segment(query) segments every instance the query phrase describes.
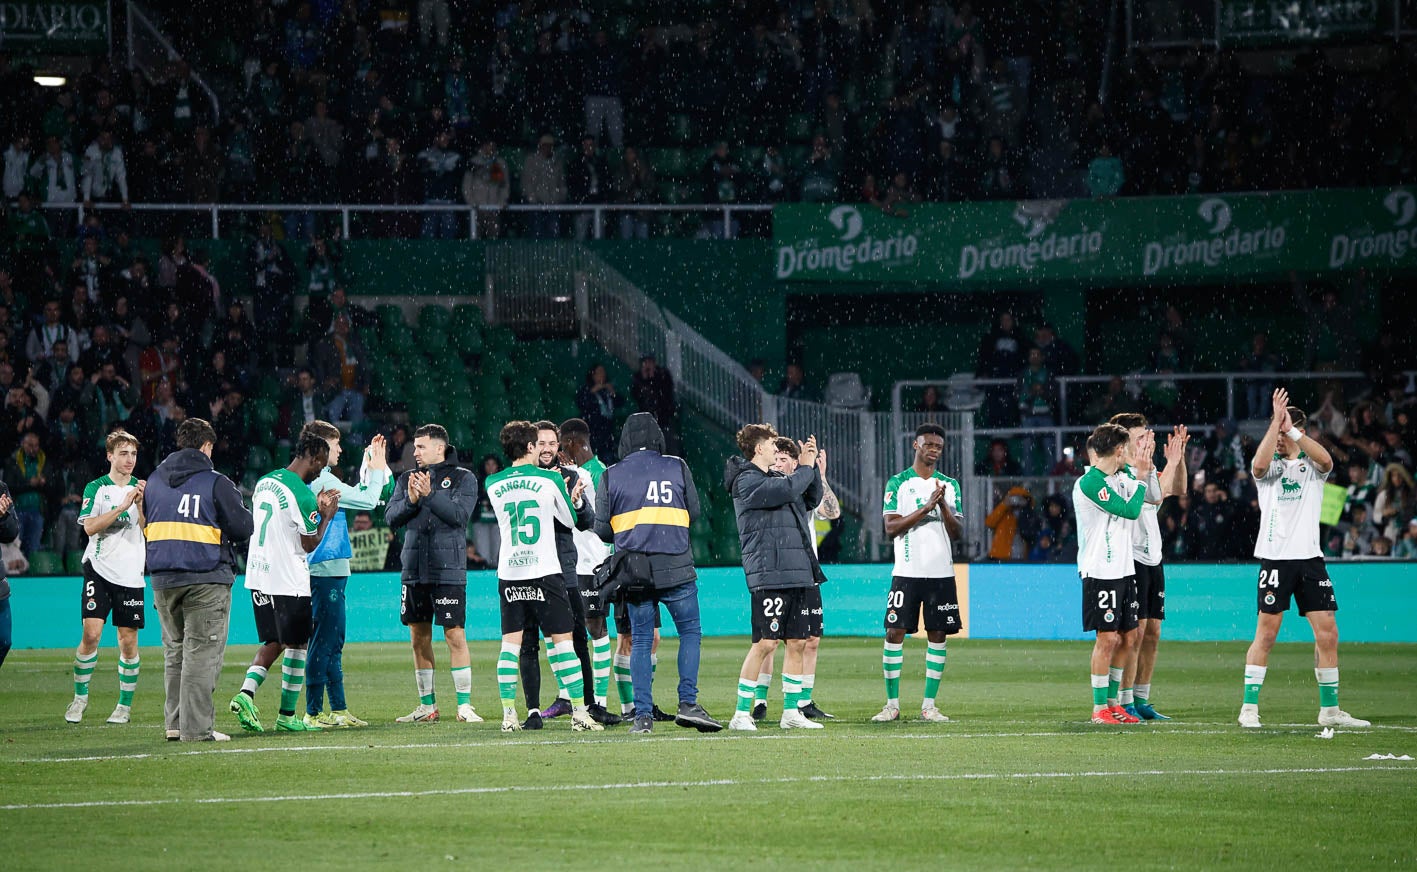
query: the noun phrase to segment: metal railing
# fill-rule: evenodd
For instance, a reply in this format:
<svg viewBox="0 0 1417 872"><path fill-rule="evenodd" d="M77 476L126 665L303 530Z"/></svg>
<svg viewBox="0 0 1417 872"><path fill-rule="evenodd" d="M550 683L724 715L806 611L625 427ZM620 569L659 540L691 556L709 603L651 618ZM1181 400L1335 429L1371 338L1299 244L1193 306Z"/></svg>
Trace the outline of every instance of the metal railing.
<svg viewBox="0 0 1417 872"><path fill-rule="evenodd" d="M126 2L126 29L128 52L128 67L144 72L150 82L160 82L165 80L173 64L182 58L181 54L133 0ZM213 125L220 123L220 102L215 92L206 81L194 72L192 77L210 102Z"/></svg>
<svg viewBox="0 0 1417 872"><path fill-rule="evenodd" d="M1153 49L1280 45L1294 47L1325 44L1338 39L1362 39L1378 42L1412 35L1417 24L1408 0L1369 0L1360 4L1338 0L1305 0L1301 2L1242 2L1238 0L1126 0L1125 37L1129 54L1136 45Z"/></svg>
<svg viewBox="0 0 1417 872"><path fill-rule="evenodd" d="M309 203L303 204L243 203L133 203L127 206L115 203L95 203L92 207L80 203L45 203L40 206L47 210L75 210L81 223L88 210L192 214L197 221L205 214L211 239L221 239L221 216L226 215L276 213L284 216L310 214L337 215L342 238L351 238L353 227L352 217L366 214L453 215L459 223L456 237L476 240L484 236L483 227L501 223L487 220L505 215L550 215L560 218L586 216L585 237L591 239L624 238L612 226L617 216L635 217L640 213L657 215L704 216L702 223L693 229L695 237L733 239L741 233L741 217L750 214L771 213L772 206L765 204L679 204L623 205L619 204L563 205L511 204L499 207L461 204L409 204ZM554 239L575 235L579 231L573 219L570 227L556 227ZM424 236L420 228L413 228L405 235L395 226L394 238ZM490 237L496 238L501 235L501 227Z"/></svg>

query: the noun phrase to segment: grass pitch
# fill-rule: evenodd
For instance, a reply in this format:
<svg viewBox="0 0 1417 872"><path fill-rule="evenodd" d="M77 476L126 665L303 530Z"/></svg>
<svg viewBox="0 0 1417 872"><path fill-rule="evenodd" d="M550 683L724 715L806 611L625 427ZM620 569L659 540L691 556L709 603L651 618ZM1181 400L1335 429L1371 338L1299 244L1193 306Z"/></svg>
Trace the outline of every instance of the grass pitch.
<svg viewBox="0 0 1417 872"><path fill-rule="evenodd" d="M913 719L923 679L923 642L907 641L899 724L867 724L882 702L879 640L827 638L822 648L815 699L840 718L820 731L779 731L780 685L773 688L770 719L757 734L701 735L662 723L651 738L630 737L622 726L601 734L573 735L565 718L540 733L499 733L492 643L474 644L474 703L488 724L456 724L447 668L437 674L442 724L394 725L415 703L410 653L401 645L354 645L344 653L350 705L371 727L318 734L242 735L223 704L237 688L253 648L230 648L218 695L218 728L234 734L232 743L193 745L162 741L161 651L147 648L130 726L103 724L117 697L116 651L103 648L84 725L67 725L61 718L72 692L69 651L14 651L0 673L0 868L246 868L258 866L478 868L656 866L667 868L1082 868L1119 862L1151 868L1353 869L1417 864L1417 762L1363 759L1374 753L1417 756L1417 645L1351 645L1342 650L1343 706L1376 726L1320 740L1310 645L1278 647L1260 705L1267 728L1248 732L1237 727L1244 644L1164 643L1152 701L1175 721L1124 727L1091 726L1086 643L953 641L939 705L955 722L929 725ZM700 701L727 722L746 640L713 638L704 646ZM667 710L674 701L674 642L662 649L656 695ZM280 683L274 673L257 697L265 720L272 722Z"/></svg>

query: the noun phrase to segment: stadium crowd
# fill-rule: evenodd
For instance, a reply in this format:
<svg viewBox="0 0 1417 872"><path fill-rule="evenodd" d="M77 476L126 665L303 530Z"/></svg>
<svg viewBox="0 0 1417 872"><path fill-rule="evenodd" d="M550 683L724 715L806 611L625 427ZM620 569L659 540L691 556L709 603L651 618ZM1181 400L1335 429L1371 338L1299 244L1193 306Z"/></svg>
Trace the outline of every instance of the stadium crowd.
<svg viewBox="0 0 1417 872"><path fill-rule="evenodd" d="M890 210L921 201L1252 190L1394 183L1413 179L1417 149L1408 71L1398 59L1376 69L1336 69L1319 53L1303 56L1289 80L1250 69L1231 53L1138 54L1115 78L1107 101L1096 101L1102 34L1091 22L1105 13L1089 0L1050 4L853 1L733 2L690 12L671 6L640 16L581 2L462 4L445 0L324 3L248 0L241 11L210 1L159 5L164 26L202 67L203 80L182 60L159 82L99 58L86 75L60 88L39 87L26 66L0 53L0 114L6 200L28 191L37 204L182 202L554 205L868 201ZM479 218L483 234L584 235L591 225L544 215L513 224L491 210ZM373 235L455 237L464 234L454 213L425 212L422 217L373 222ZM314 214L290 213L285 234L303 244L315 228ZM629 238L650 232L649 214L627 211L618 231ZM72 211L47 215L54 233L68 235ZM146 236L181 229L157 218Z"/></svg>

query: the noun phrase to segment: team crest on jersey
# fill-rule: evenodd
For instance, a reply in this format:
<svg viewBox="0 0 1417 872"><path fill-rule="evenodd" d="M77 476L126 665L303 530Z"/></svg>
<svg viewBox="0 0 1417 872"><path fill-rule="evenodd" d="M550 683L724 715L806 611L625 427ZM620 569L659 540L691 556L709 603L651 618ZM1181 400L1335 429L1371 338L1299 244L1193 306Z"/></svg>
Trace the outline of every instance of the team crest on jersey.
<svg viewBox="0 0 1417 872"><path fill-rule="evenodd" d="M1303 473L1307 472L1307 466L1303 464L1302 463L1299 467L1299 473Z"/></svg>
<svg viewBox="0 0 1417 872"><path fill-rule="evenodd" d="M1104 615L1104 622L1109 623L1114 622L1115 616L1113 611L1109 609Z"/></svg>
<svg viewBox="0 0 1417 872"><path fill-rule="evenodd" d="M441 482L440 487L444 489L448 489L451 484L451 477L445 477Z"/></svg>
<svg viewBox="0 0 1417 872"><path fill-rule="evenodd" d="M1272 593L1267 593L1264 600L1266 605L1274 605L1276 601L1276 596Z"/></svg>
<svg viewBox="0 0 1417 872"><path fill-rule="evenodd" d="M1108 501L1110 498L1108 489L1104 487L1098 491L1098 497L1099 501L1104 502Z"/></svg>

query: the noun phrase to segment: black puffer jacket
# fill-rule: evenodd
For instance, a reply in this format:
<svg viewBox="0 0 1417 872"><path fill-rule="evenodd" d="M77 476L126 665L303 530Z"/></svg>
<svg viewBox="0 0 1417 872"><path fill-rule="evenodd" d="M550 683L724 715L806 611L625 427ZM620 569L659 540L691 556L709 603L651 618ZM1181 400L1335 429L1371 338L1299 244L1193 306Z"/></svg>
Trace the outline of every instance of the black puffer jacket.
<svg viewBox="0 0 1417 872"><path fill-rule="evenodd" d="M15 541L19 534L19 526L16 513L12 506L0 519L0 541L7 544ZM0 602L10 597L10 587L4 562L0 560ZM4 483L0 481L0 495L9 495L9 489Z"/></svg>
<svg viewBox="0 0 1417 872"><path fill-rule="evenodd" d="M402 553L402 584L466 585L466 526L477 504L478 486L476 476L470 471L457 465L455 453L450 449L443 463L427 468L431 482L431 493L414 504L409 502L407 490L411 470L400 475L386 508L386 519L391 529L407 527Z"/></svg>
<svg viewBox="0 0 1417 872"><path fill-rule="evenodd" d="M742 563L749 590L756 591L802 587L826 581L808 537L810 507L815 507L822 498L821 480L814 466L800 466L790 477L771 470L764 472L743 457L735 455L726 462L724 485L733 497L742 554Z"/></svg>

